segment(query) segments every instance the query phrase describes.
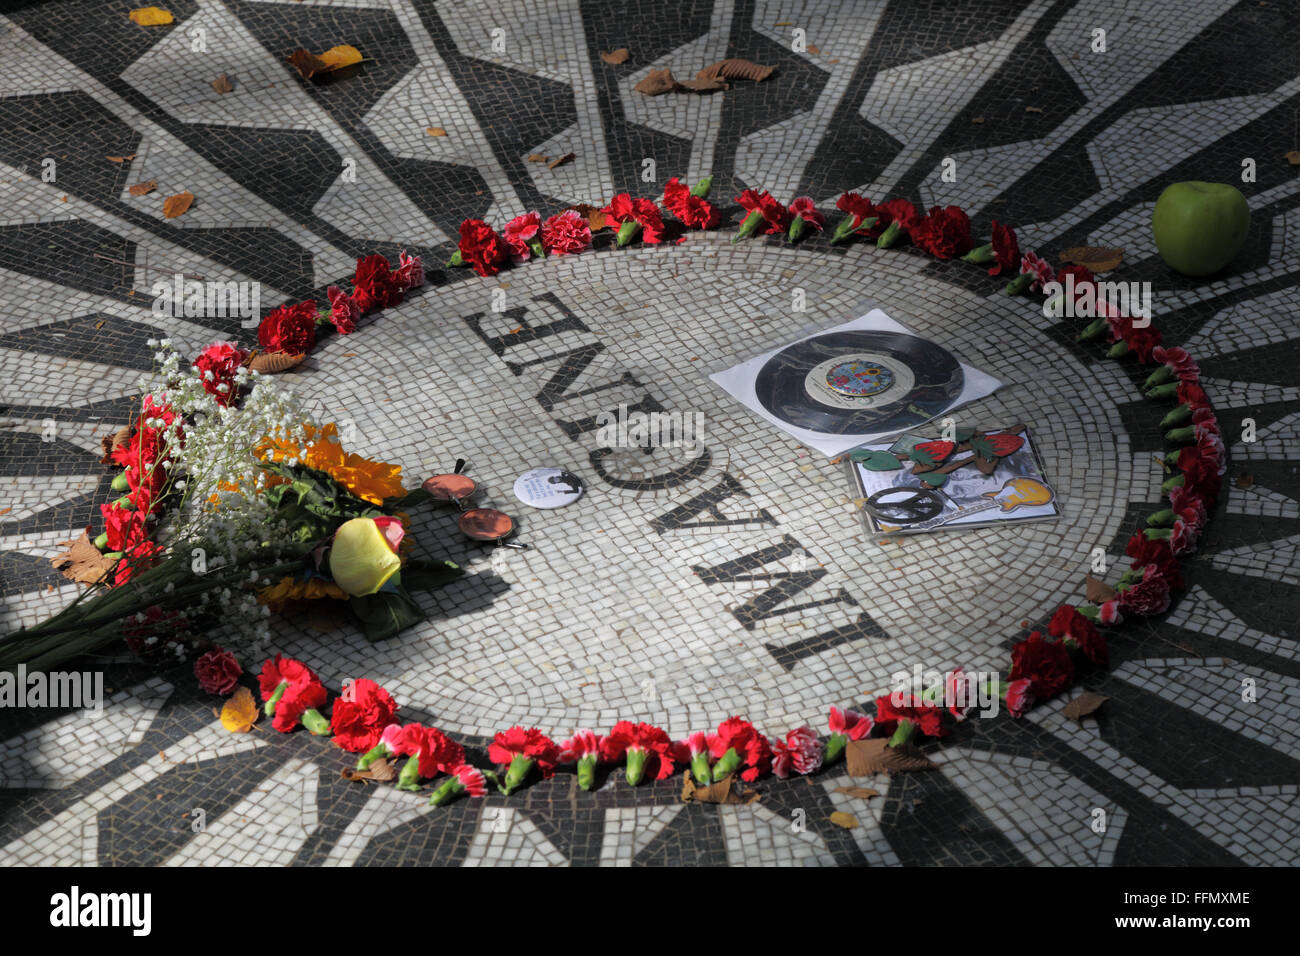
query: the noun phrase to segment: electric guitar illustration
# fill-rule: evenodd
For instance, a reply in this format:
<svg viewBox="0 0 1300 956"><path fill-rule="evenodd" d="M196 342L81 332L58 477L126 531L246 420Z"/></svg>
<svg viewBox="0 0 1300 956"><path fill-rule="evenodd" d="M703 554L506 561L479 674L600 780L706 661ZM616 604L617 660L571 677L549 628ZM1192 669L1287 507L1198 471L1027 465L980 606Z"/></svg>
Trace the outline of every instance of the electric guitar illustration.
<svg viewBox="0 0 1300 956"><path fill-rule="evenodd" d="M1054 498L1054 490L1043 482L1027 477L1015 477L1007 480L999 490L988 492L981 496L987 500L933 519L909 526L908 531L924 530L991 509L1000 508L1003 513L1010 513L1022 507L1031 507L1049 504Z"/></svg>

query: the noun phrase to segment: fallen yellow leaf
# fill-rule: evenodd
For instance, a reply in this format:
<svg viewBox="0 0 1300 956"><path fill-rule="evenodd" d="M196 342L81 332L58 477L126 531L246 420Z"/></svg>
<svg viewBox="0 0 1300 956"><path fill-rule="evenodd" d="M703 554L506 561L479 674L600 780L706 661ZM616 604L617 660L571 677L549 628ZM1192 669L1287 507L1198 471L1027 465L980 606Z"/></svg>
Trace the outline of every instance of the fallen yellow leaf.
<svg viewBox="0 0 1300 956"><path fill-rule="evenodd" d="M837 811L830 814L830 822L840 827L847 829L855 828L859 826L859 822L855 815L844 812Z"/></svg>
<svg viewBox="0 0 1300 956"><path fill-rule="evenodd" d="M324 64L317 72L325 72L332 71L359 63L363 58L359 50L349 45L338 45L320 54L316 58Z"/></svg>
<svg viewBox="0 0 1300 956"><path fill-rule="evenodd" d="M189 209L195 198L191 192L186 191L167 197L164 202L163 208L164 218L175 218L183 214Z"/></svg>
<svg viewBox="0 0 1300 956"><path fill-rule="evenodd" d="M174 22L173 15L166 10L155 6L133 9L129 14L129 18L135 23L142 26L168 25Z"/></svg>
<svg viewBox="0 0 1300 956"><path fill-rule="evenodd" d="M244 733L250 731L257 720L259 712L250 690L246 687L241 686L222 708L220 716L221 723L226 730L233 733Z"/></svg>

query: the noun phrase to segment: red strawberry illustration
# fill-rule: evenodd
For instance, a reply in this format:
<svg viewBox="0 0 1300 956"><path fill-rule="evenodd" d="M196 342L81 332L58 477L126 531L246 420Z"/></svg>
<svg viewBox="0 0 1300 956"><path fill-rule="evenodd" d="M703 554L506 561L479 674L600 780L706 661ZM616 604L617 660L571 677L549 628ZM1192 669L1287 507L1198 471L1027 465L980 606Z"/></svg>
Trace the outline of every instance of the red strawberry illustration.
<svg viewBox="0 0 1300 956"><path fill-rule="evenodd" d="M955 442L940 440L917 443L911 454L911 458L919 464L930 467L937 466L951 456L956 447Z"/></svg>
<svg viewBox="0 0 1300 956"><path fill-rule="evenodd" d="M993 457L1002 458L1008 456L1019 450L1024 444L1024 439L1017 435L1006 433L997 433L983 436L991 449Z"/></svg>

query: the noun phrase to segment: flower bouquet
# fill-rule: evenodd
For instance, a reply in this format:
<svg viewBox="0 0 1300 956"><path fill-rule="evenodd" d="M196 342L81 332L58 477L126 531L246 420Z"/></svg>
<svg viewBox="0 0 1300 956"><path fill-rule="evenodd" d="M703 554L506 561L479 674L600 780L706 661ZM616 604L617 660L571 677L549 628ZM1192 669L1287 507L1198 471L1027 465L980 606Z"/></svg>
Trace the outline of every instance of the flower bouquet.
<svg viewBox="0 0 1300 956"><path fill-rule="evenodd" d="M157 345L159 368L146 387L136 421L105 442L105 462L123 467L112 485L124 495L100 508L105 530L92 540L88 531L52 562L87 587L73 602L48 620L0 637L0 667L49 668L127 637L135 648L169 641L178 628L206 619L226 623L242 617L266 636L268 614L322 599L345 601L369 640L386 638L424 617L407 589L442 584L461 573L455 564L412 559L404 509L427 496L422 490L407 494L398 467L344 451L333 424L318 426L303 416L286 390L247 367L248 354L229 343L216 343L187 365L166 340Z"/></svg>

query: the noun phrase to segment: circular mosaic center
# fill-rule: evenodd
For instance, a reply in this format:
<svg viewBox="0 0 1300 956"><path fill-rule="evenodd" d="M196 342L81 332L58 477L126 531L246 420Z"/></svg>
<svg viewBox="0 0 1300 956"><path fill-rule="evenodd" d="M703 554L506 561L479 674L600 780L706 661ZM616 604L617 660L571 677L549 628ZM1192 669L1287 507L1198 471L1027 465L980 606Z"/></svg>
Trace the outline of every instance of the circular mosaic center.
<svg viewBox="0 0 1300 956"><path fill-rule="evenodd" d="M863 397L875 395L889 388L894 383L894 374L889 368L877 363L869 363L858 360L836 363L826 374L826 381L829 388L841 394L857 397Z"/></svg>
<svg viewBox="0 0 1300 956"><path fill-rule="evenodd" d="M511 273L508 287L473 276L386 311L363 334L329 340L312 357L323 369L346 368L347 376L303 375L294 385L317 419L354 422L359 453L400 464L410 488L462 457L476 486L473 503L511 516L510 548L465 534L454 501L412 509L415 555L454 560L467 574L443 589L414 595L429 619L374 646L346 627L325 637L291 618L277 621L280 649L309 659L331 680L368 675L451 731L482 736L519 722L559 735L621 719L648 720L677 735L737 713L772 726L824 725L827 704L848 705L891 689L896 674L914 667L995 671L1005 663L1005 642L1020 626L1076 594L1094 548L1111 546L1129 501L1148 500L1150 475L1135 474L1119 414L1104 396L1130 394L1117 362L1084 368L1037 327L1038 316L1009 317L998 303L917 275L916 258L731 245L726 236L693 236L679 247L539 260ZM1006 385L990 396L945 414L960 428L1027 427L1064 515L1055 521L872 539L864 531L858 493L844 467L759 420L708 377L784 342L865 314L873 307ZM912 381L907 368L882 356L855 351L820 364L806 386L819 403L881 403ZM533 508L514 495L515 481L540 465L565 469L583 482L584 494L565 508ZM788 312L792 287L803 287L816 310ZM942 422L915 427L920 439L941 437ZM737 313L763 318L738 327Z"/></svg>

